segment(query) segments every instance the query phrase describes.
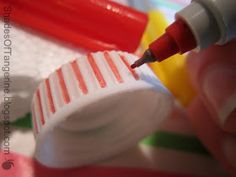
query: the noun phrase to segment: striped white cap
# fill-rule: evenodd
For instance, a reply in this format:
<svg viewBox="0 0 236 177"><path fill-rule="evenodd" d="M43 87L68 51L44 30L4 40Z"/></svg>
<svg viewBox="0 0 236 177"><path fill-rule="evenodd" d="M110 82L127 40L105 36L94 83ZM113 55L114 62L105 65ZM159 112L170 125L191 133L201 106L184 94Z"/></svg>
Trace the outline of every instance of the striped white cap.
<svg viewBox="0 0 236 177"><path fill-rule="evenodd" d="M91 53L86 56L79 58L68 63L59 68L40 84L33 97L32 104L32 110L34 130L36 138L36 159L44 165L52 167L74 167L89 164L111 157L128 149L136 144L140 139L157 130L160 123L170 112L172 105L172 99L170 95L147 65L134 70L129 67L138 57L125 52L116 51Z"/></svg>

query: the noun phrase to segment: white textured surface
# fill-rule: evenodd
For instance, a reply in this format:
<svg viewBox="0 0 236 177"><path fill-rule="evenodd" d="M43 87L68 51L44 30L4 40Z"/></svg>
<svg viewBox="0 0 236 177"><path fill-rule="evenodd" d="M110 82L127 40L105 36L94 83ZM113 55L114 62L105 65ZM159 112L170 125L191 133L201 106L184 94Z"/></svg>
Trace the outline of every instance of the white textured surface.
<svg viewBox="0 0 236 177"><path fill-rule="evenodd" d="M12 42L12 54L10 62L11 85L11 89L12 103L10 110L11 115L10 119L14 120L25 115L25 113L30 112L30 105L33 93L39 82L57 68L68 61L73 59L76 56L80 56L83 52L79 49L77 50L61 44L56 41L52 40L48 40L44 37L41 36L36 33L32 33L27 30L14 26L12 26L10 33L11 37L10 38ZM3 64L3 52L2 50L3 46L3 42L0 42L0 56L1 60L0 66L4 65ZM1 85L0 90L0 110L2 110L3 94L2 87ZM0 81L2 86L3 79L3 73L1 69L0 74ZM3 30L3 23L4 22L0 21L0 29ZM0 41L3 41L3 35L0 35Z"/></svg>

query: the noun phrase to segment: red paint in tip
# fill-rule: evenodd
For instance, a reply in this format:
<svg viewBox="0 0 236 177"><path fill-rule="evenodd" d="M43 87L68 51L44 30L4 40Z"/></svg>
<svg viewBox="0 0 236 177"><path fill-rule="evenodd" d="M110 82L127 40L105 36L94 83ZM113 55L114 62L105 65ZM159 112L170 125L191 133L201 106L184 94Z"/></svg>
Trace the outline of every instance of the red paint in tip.
<svg viewBox="0 0 236 177"><path fill-rule="evenodd" d="M133 69L137 67L135 63L130 66L132 69Z"/></svg>
<svg viewBox="0 0 236 177"><path fill-rule="evenodd" d="M186 23L181 20L178 20L173 23L166 29L166 33L165 33L159 38L149 45L149 48L157 60L157 61L161 61L175 54L180 53L184 53L193 49L197 46L197 44L193 34L191 30Z"/></svg>

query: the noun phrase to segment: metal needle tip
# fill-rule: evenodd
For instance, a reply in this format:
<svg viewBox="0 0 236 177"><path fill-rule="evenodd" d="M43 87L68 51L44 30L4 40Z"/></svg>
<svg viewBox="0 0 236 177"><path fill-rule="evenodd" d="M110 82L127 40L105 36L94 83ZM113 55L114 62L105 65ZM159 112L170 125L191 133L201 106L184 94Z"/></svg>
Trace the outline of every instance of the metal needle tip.
<svg viewBox="0 0 236 177"><path fill-rule="evenodd" d="M141 58L135 61L131 66L132 70L133 69L142 65L149 62L153 62L157 60L153 57L153 56L150 50L146 50Z"/></svg>

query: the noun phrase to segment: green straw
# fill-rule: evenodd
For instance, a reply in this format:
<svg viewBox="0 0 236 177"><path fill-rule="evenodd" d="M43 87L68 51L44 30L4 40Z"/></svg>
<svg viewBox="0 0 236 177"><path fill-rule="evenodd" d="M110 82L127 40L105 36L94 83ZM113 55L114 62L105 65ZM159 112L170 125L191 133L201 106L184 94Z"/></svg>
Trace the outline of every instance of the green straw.
<svg viewBox="0 0 236 177"><path fill-rule="evenodd" d="M155 133L155 134L148 137L141 141L141 144L144 144L155 147L160 147L170 149L183 151L193 153L204 155L210 155L209 153L202 144L195 136L179 134L175 133L160 131L158 132Z"/></svg>
<svg viewBox="0 0 236 177"><path fill-rule="evenodd" d="M19 118L15 121L10 124L13 126L24 128L30 128L31 130L32 126L31 118L31 114L29 111L26 115L20 118Z"/></svg>

